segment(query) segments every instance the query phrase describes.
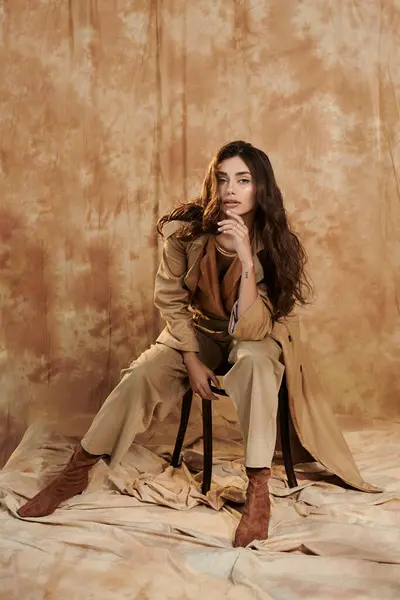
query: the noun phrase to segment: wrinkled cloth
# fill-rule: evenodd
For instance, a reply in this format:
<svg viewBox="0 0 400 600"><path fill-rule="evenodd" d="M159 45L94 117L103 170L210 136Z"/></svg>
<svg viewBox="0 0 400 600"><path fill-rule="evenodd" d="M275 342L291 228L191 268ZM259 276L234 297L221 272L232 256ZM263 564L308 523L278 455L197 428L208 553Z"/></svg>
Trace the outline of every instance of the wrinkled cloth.
<svg viewBox="0 0 400 600"><path fill-rule="evenodd" d="M74 600L91 594L99 600L130 599L144 593L153 600L184 596L189 600L198 600L207 588L208 598L279 600L284 596L296 600L308 599L373 600L399 600L400 589L400 424L339 419L347 440L364 476L386 490L382 493L370 494L343 488L316 463L299 465L297 469L298 488L290 489L286 485L283 467L277 458L270 481L272 508L269 539L252 545L255 550L232 548L232 541L245 497L246 481L243 465L243 451L234 408L228 399L221 399L215 406L214 469L211 489L206 498L201 493L201 431L200 406L194 402L181 468L171 469L169 461L178 425L179 411L172 413L162 431L155 425L133 446L117 469L111 472L103 460L94 467L88 489L83 494L68 501L51 516L28 521L15 518L18 506L42 487L67 463L76 441L87 427L87 420L73 425L77 438L67 439L57 434L57 426L32 426L0 475L1 504L0 517L0 569L3 576L0 597L15 600L26 597Z"/></svg>

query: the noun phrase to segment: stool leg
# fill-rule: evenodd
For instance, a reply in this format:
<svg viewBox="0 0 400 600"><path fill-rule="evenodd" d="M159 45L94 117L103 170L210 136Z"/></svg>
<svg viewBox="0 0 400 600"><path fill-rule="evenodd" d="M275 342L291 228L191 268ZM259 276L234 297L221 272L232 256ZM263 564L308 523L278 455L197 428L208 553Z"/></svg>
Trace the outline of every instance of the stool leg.
<svg viewBox="0 0 400 600"><path fill-rule="evenodd" d="M184 439L188 423L192 402L192 397L193 393L190 388L183 396L181 413L180 424L172 457L171 461L171 465L176 468L180 465L181 452Z"/></svg>
<svg viewBox="0 0 400 600"><path fill-rule="evenodd" d="M202 408L203 430L203 450L204 454L203 473L202 493L206 495L209 490L211 485L212 469L212 404L210 400L202 399Z"/></svg>
<svg viewBox="0 0 400 600"><path fill-rule="evenodd" d="M298 486L293 466L290 443L289 422L290 415L289 414L289 410L288 393L285 379L284 377L279 393L279 404L280 426L281 445L282 449L284 463L289 486L292 488Z"/></svg>

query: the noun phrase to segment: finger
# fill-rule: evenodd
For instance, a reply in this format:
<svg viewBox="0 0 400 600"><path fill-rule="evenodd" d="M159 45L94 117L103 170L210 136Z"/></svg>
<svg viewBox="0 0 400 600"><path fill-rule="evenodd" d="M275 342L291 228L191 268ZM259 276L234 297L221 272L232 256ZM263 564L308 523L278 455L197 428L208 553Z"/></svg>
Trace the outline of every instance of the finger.
<svg viewBox="0 0 400 600"><path fill-rule="evenodd" d="M218 400L218 398L212 391L209 384L209 381L207 380L206 390L208 393L208 399L214 400ZM219 387L219 381L217 384L217 387ZM214 375L213 373L213 377L215 377Z"/></svg>
<svg viewBox="0 0 400 600"><path fill-rule="evenodd" d="M227 220L223 220L219 222L218 223L218 227L224 227L229 226L242 229L248 231L248 230L247 226L243 223L240 223L231 219Z"/></svg>
<svg viewBox="0 0 400 600"><path fill-rule="evenodd" d="M247 227L244 222L239 222L235 220L231 219L224 219L222 220L217 222L217 225L221 226L222 225L232 224L236 226L241 226L247 229Z"/></svg>
<svg viewBox="0 0 400 600"><path fill-rule="evenodd" d="M231 224L227 224L218 227L218 231L223 232L230 231L234 231L242 233L244 235L248 235L248 232L247 228L239 225L236 226Z"/></svg>
<svg viewBox="0 0 400 600"><path fill-rule="evenodd" d="M213 373L213 376L212 380L217 388L220 388L220 383L218 378Z"/></svg>
<svg viewBox="0 0 400 600"><path fill-rule="evenodd" d="M209 373L209 378L213 383L215 386L219 388L219 381L216 375L211 371Z"/></svg>
<svg viewBox="0 0 400 600"><path fill-rule="evenodd" d="M202 399L214 400L218 400L218 398L211 390L207 382L207 385L200 386L200 390L201 390L199 394Z"/></svg>
<svg viewBox="0 0 400 600"><path fill-rule="evenodd" d="M202 391L199 395L201 399L213 401L218 400L218 397L212 393L211 389L208 393L205 389L204 391Z"/></svg>
<svg viewBox="0 0 400 600"><path fill-rule="evenodd" d="M209 393L204 387L199 386L196 391L195 393L201 398L199 399L212 399L207 396L211 393L211 389Z"/></svg>
<svg viewBox="0 0 400 600"><path fill-rule="evenodd" d="M239 227L226 226L218 229L219 233L226 233L235 236L239 236L242 238L248 238L248 232L244 230L239 228Z"/></svg>
<svg viewBox="0 0 400 600"><path fill-rule="evenodd" d="M239 226L243 228L247 229L247 228L246 224L242 221L238 221L230 218L228 219L223 219L217 222L217 225L220 226L226 225L230 224L235 226Z"/></svg>
<svg viewBox="0 0 400 600"><path fill-rule="evenodd" d="M238 222L244 224L244 221L242 217L229 209L227 209L226 212L227 215Z"/></svg>

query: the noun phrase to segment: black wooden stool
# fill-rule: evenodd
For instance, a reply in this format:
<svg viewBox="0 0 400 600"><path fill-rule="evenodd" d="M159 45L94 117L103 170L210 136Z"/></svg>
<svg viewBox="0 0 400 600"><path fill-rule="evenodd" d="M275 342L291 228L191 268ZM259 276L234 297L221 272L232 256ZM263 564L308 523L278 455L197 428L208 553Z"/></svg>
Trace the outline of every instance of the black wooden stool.
<svg viewBox="0 0 400 600"><path fill-rule="evenodd" d="M289 486L292 488L297 486L297 482L293 466L290 443L289 428L290 415L289 410L288 395L285 374L279 392L279 415L280 437L284 464ZM203 473L202 492L205 496L210 489L212 473L212 401L202 398L203 443L204 463ZM181 451L188 423L192 402L193 393L190 387L183 397L180 424L171 461L172 467L178 467L181 460ZM210 385L212 392L219 395L228 396L225 390ZM215 371L215 375L225 375L230 366L221 368Z"/></svg>

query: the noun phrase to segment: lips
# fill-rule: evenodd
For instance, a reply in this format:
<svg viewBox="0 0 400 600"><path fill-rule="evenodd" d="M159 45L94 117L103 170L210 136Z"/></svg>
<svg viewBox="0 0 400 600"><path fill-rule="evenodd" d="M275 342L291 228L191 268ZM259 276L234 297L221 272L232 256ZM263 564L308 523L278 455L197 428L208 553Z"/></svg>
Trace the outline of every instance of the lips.
<svg viewBox="0 0 400 600"><path fill-rule="evenodd" d="M240 204L239 202L231 200L227 200L223 202L224 206L232 207Z"/></svg>

